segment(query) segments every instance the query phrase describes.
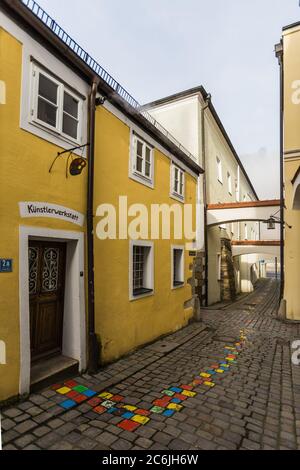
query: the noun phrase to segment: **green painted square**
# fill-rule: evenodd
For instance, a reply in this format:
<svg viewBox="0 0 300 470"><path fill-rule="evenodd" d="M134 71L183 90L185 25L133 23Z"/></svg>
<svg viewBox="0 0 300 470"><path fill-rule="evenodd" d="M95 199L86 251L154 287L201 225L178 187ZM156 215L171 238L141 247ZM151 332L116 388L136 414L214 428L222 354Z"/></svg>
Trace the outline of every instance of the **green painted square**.
<svg viewBox="0 0 300 470"><path fill-rule="evenodd" d="M162 393L166 395L171 397L172 396L176 393L170 390L163 390Z"/></svg>
<svg viewBox="0 0 300 470"><path fill-rule="evenodd" d="M161 414L165 409L159 406L154 406L149 410L154 413Z"/></svg>
<svg viewBox="0 0 300 470"><path fill-rule="evenodd" d="M88 390L88 388L82 385L78 385L74 387L73 386L73 390L77 391L77 392L81 393L87 390Z"/></svg>

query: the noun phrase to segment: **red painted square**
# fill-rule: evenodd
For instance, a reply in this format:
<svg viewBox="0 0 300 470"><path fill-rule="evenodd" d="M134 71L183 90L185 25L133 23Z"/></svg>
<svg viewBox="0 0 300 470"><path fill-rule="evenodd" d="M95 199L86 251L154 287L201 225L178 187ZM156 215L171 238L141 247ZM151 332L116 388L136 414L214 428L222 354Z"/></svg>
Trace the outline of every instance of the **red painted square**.
<svg viewBox="0 0 300 470"><path fill-rule="evenodd" d="M79 393L73 390L72 390L66 394L66 396L73 399L78 396L79 396Z"/></svg>
<svg viewBox="0 0 300 470"><path fill-rule="evenodd" d="M117 424L117 426L125 430L129 431L133 431L138 427L140 426L140 423L137 423L133 421L125 419L126 420L124 420Z"/></svg>
<svg viewBox="0 0 300 470"><path fill-rule="evenodd" d="M175 393L173 397L170 398L177 398L181 400L186 400L188 397L179 393Z"/></svg>
<svg viewBox="0 0 300 470"><path fill-rule="evenodd" d="M228 354L227 357L231 358L236 359L236 355L230 354Z"/></svg>
<svg viewBox="0 0 300 470"><path fill-rule="evenodd" d="M107 412L107 408L104 407L99 405L100 406L97 406L92 410L99 414L101 414L105 412L106 410Z"/></svg>
<svg viewBox="0 0 300 470"><path fill-rule="evenodd" d="M217 369L221 366L218 364L215 364L211 365L210 369Z"/></svg>
<svg viewBox="0 0 300 470"><path fill-rule="evenodd" d="M143 409L138 409L133 413L144 416L148 416L152 413L150 411Z"/></svg>
<svg viewBox="0 0 300 470"><path fill-rule="evenodd" d="M80 403L86 400L88 398L84 395L78 394L79 395L73 398L73 399L76 403Z"/></svg>
<svg viewBox="0 0 300 470"><path fill-rule="evenodd" d="M62 384L55 384L52 386L51 387L52 390L56 390L62 387Z"/></svg>
<svg viewBox="0 0 300 470"><path fill-rule="evenodd" d="M114 395L108 399L115 402L119 402L124 401L124 397L120 395Z"/></svg>
<svg viewBox="0 0 300 470"><path fill-rule="evenodd" d="M78 385L78 383L73 380L69 380L65 382L64 381L64 385L70 388L72 388Z"/></svg>
<svg viewBox="0 0 300 470"><path fill-rule="evenodd" d="M181 385L180 388L182 388L182 389L190 391L194 389L193 388L191 385Z"/></svg>
<svg viewBox="0 0 300 470"><path fill-rule="evenodd" d="M203 380L197 379L196 379L192 382L196 385L199 385L203 383Z"/></svg>
<svg viewBox="0 0 300 470"><path fill-rule="evenodd" d="M159 399L157 399L153 401L153 405L158 406L163 408L167 406L168 405L170 401L173 397L166 396L166 397Z"/></svg>
<svg viewBox="0 0 300 470"><path fill-rule="evenodd" d="M102 402L102 399L97 397L94 397L92 398L86 402L93 407L97 406L98 405Z"/></svg>

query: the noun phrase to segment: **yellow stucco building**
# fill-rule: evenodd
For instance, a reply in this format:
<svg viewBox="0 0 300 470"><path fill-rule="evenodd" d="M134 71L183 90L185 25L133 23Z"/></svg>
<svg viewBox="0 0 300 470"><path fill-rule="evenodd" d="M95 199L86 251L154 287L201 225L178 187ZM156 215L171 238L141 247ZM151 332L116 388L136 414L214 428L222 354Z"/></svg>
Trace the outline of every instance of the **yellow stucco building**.
<svg viewBox="0 0 300 470"><path fill-rule="evenodd" d="M300 22L283 28L282 42L276 46L277 55L279 59L281 74L281 116L282 130L281 147L282 169L282 199L284 199L284 209L283 218L285 223L284 238L284 267L283 298L282 311L287 318L293 320L300 320L300 242L300 170L300 135L299 131L300 119Z"/></svg>
<svg viewBox="0 0 300 470"><path fill-rule="evenodd" d="M184 207L189 205L193 226L196 219L196 204L198 176L202 171L194 157L145 112L140 112L134 99L83 50L64 35L64 46L60 28L45 14L42 21L24 2L3 0L0 10L0 202L1 247L0 252L0 402L29 392L31 388L52 374L68 369L82 371L113 360L141 345L186 325L195 313L197 304L192 285L195 238L185 231ZM170 217L170 237L161 237L162 227L153 233L153 220L148 218L155 206L161 224L169 218L168 210L172 205L175 212L182 213L182 218ZM181 236L173 234L182 228Z"/></svg>

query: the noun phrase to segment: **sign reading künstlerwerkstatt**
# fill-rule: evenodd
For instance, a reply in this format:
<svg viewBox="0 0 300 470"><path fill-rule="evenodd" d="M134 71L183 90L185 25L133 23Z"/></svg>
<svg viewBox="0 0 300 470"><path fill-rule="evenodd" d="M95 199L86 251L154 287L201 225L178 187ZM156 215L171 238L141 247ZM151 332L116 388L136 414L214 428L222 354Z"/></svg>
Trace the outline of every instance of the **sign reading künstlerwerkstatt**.
<svg viewBox="0 0 300 470"><path fill-rule="evenodd" d="M28 201L24 202L19 202L20 216L25 218L32 217L43 217L54 218L64 220L73 223L77 225L82 226L84 222L84 215L81 213L72 209L63 206L45 202L33 202Z"/></svg>

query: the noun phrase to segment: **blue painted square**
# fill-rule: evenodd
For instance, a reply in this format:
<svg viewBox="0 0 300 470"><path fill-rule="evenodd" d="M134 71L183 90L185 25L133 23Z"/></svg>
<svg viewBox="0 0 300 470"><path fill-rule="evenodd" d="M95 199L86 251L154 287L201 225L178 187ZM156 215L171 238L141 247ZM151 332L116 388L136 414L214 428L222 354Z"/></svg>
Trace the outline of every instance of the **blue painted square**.
<svg viewBox="0 0 300 470"><path fill-rule="evenodd" d="M226 372L227 370L228 372L229 368L223 367L221 365L220 369Z"/></svg>
<svg viewBox="0 0 300 470"><path fill-rule="evenodd" d="M64 401L59 405L66 409L69 409L75 406L76 404L77 403L73 400L69 399Z"/></svg>
<svg viewBox="0 0 300 470"><path fill-rule="evenodd" d="M210 370L206 370L206 372L212 375L216 374L216 372L212 369L208 369Z"/></svg>
<svg viewBox="0 0 300 470"><path fill-rule="evenodd" d="M171 401L171 403L177 403L175 404L181 403L181 400L178 398L173 398Z"/></svg>
<svg viewBox="0 0 300 470"><path fill-rule="evenodd" d="M112 414L113 413L117 411L117 408L112 407L108 409L107 412Z"/></svg>
<svg viewBox="0 0 300 470"><path fill-rule="evenodd" d="M167 409L169 410L166 410L161 414L168 417L172 416L175 412L175 410Z"/></svg>
<svg viewBox="0 0 300 470"><path fill-rule="evenodd" d="M92 396L96 395L97 392L96 392L92 390L89 389L81 393L84 395L88 397L94 397Z"/></svg>
<svg viewBox="0 0 300 470"><path fill-rule="evenodd" d="M127 419L129 419L134 416L134 413L127 411L129 412L125 412L122 416L122 418Z"/></svg>
<svg viewBox="0 0 300 470"><path fill-rule="evenodd" d="M170 390L177 393L181 393L182 391L182 389L177 387L171 387Z"/></svg>

